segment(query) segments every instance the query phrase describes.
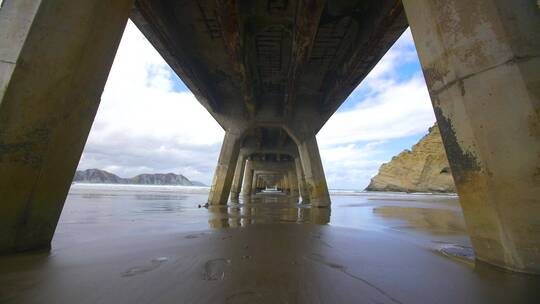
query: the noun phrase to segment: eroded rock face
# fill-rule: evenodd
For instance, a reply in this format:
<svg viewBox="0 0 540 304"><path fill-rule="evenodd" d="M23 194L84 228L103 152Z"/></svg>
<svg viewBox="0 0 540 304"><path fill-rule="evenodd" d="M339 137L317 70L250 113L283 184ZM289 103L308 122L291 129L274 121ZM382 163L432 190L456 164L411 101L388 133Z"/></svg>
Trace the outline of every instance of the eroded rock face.
<svg viewBox="0 0 540 304"><path fill-rule="evenodd" d="M390 162L386 163L381 166L377 175L371 179L371 181L366 190L373 191L425 192L455 192L455 186L447 159L439 130L436 124L429 129L429 133L413 146L412 151L406 150L394 157Z"/></svg>

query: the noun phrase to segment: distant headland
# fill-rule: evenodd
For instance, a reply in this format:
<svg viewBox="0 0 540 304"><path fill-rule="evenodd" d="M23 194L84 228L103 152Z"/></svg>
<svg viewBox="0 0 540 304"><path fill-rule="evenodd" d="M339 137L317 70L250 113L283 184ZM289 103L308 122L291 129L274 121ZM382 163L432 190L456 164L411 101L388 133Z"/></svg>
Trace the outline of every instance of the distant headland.
<svg viewBox="0 0 540 304"><path fill-rule="evenodd" d="M208 186L203 183L196 181L192 181L180 174L169 173L163 174L159 173L153 174L142 174L129 178L123 178L104 170L96 169L86 169L88 170L76 171L73 182L80 183L126 184L155 185L173 185L196 186Z"/></svg>
<svg viewBox="0 0 540 304"><path fill-rule="evenodd" d="M390 162L386 163L381 166L377 175L373 177L370 183L366 189L368 191L383 191L445 193L455 193L456 191L454 182L444 148L439 128L437 124L429 129L429 133L425 136L410 150L405 150L398 155L392 158Z"/></svg>

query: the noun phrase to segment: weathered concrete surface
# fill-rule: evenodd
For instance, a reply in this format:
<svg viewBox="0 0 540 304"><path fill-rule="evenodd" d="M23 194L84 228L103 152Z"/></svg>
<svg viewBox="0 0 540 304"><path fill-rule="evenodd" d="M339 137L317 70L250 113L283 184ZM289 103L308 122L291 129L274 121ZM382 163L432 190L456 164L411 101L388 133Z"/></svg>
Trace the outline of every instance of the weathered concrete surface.
<svg viewBox="0 0 540 304"><path fill-rule="evenodd" d="M307 187L303 170L300 158L298 157L294 159L295 163L297 179L298 180L299 192L301 196L303 204L304 203L309 203L310 199L309 196L309 192L307 191Z"/></svg>
<svg viewBox="0 0 540 304"><path fill-rule="evenodd" d="M253 182L254 175L254 171L252 167L252 160L248 158L246 161L245 172L244 180L242 188L242 195L247 196L251 195L251 186Z"/></svg>
<svg viewBox="0 0 540 304"><path fill-rule="evenodd" d="M320 207L325 207L330 205L330 198L319 151L315 136L307 139L299 145L299 152L302 165L304 172L307 189L310 198L310 202L313 206Z"/></svg>
<svg viewBox="0 0 540 304"><path fill-rule="evenodd" d="M240 149L242 135L240 132L232 131L226 131L224 138L212 184L208 200L208 204L213 205L226 204L228 200L237 163Z"/></svg>
<svg viewBox="0 0 540 304"><path fill-rule="evenodd" d="M292 169L288 171L288 179L290 183L290 193L292 197L298 197L299 195L298 183L298 179L296 173L296 165L295 163L291 166L293 167Z"/></svg>
<svg viewBox="0 0 540 304"><path fill-rule="evenodd" d="M317 132L332 114L368 73L407 27L407 21L400 0L356 1L311 1L307 4L300 0L282 1L223 1L205 0L197 1L137 0L132 18L135 23L201 102L224 128L228 129L244 125L253 127L274 125L287 127L296 131Z"/></svg>
<svg viewBox="0 0 540 304"><path fill-rule="evenodd" d="M254 171L253 179L252 181L251 188L250 192L252 196L253 195L257 193L257 189L259 181L259 174L255 169Z"/></svg>
<svg viewBox="0 0 540 304"><path fill-rule="evenodd" d="M238 158L237 164L235 170L233 182L231 192L231 197L234 198L238 198L241 191L241 187L243 182L244 172L246 165L246 160L247 160L246 156L241 154Z"/></svg>
<svg viewBox="0 0 540 304"><path fill-rule="evenodd" d="M410 192L448 192L455 193L455 186L438 126L435 124L423 138L409 150L405 150L398 155L393 157L391 161L382 165L381 166L376 176L372 178L370 183L366 189L368 191L387 191Z"/></svg>
<svg viewBox="0 0 540 304"><path fill-rule="evenodd" d="M103 88L132 5L132 0L107 1L103 0L25 0L21 1L4 1L0 10L0 218L0 252L7 252L48 247L98 106Z"/></svg>
<svg viewBox="0 0 540 304"><path fill-rule="evenodd" d="M433 104L477 259L512 270L535 273L540 273L540 50L540 10L536 1L521 0L511 1L458 1L406 0L404 4Z"/></svg>
<svg viewBox="0 0 540 304"><path fill-rule="evenodd" d="M288 171L292 169L294 162L290 161L277 161L257 160L253 160L252 163L252 168L255 170L273 172L275 172L283 175L284 174L288 173Z"/></svg>

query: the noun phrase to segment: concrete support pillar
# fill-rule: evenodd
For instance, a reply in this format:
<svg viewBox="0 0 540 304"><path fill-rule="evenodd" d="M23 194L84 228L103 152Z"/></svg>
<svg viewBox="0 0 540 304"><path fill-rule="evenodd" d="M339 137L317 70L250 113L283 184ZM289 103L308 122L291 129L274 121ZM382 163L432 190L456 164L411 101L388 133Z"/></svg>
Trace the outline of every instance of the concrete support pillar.
<svg viewBox="0 0 540 304"><path fill-rule="evenodd" d="M296 174L296 170L295 170L292 169L287 172L290 185L290 195L293 197L298 197L299 195L298 183L298 179Z"/></svg>
<svg viewBox="0 0 540 304"><path fill-rule="evenodd" d="M309 196L309 192L307 191L307 187L300 158L298 157L294 159L295 165L295 166L298 183L299 192L302 198L302 202L305 203L309 203L310 201Z"/></svg>
<svg viewBox="0 0 540 304"><path fill-rule="evenodd" d="M311 204L316 207L325 207L330 206L330 199L324 172L321 160L317 143L315 136L312 136L302 142L298 147L306 182Z"/></svg>
<svg viewBox="0 0 540 304"><path fill-rule="evenodd" d="M223 205L227 204L234 174L239 155L241 134L235 132L227 131L225 135L217 165L216 170L214 175L208 200L208 204L213 205Z"/></svg>
<svg viewBox="0 0 540 304"><path fill-rule="evenodd" d="M285 194L289 194L290 192L290 187L289 183L288 176L287 174L283 174L282 178L283 186L283 191Z"/></svg>
<svg viewBox="0 0 540 304"><path fill-rule="evenodd" d="M254 177L254 171L252 167L253 161L247 158L246 162L244 178L242 189L243 196L247 196L251 195L253 179Z"/></svg>
<svg viewBox="0 0 540 304"><path fill-rule="evenodd" d="M240 193L244 176L244 172L246 164L246 159L247 159L245 155L239 155L235 170L232 186L231 193L231 197L234 198L238 198Z"/></svg>
<svg viewBox="0 0 540 304"><path fill-rule="evenodd" d="M258 180L258 184L257 187L259 191L263 188L265 187L265 181L263 177L261 175Z"/></svg>
<svg viewBox="0 0 540 304"><path fill-rule="evenodd" d="M258 183L259 175L257 171L255 171L253 177L251 188L251 195L255 195L257 192L257 187Z"/></svg>
<svg viewBox="0 0 540 304"><path fill-rule="evenodd" d="M0 11L0 253L49 247L57 222L99 104L100 97L131 9L133 0L110 1L106 0L27 0L23 1L4 1Z"/></svg>
<svg viewBox="0 0 540 304"><path fill-rule="evenodd" d="M477 259L511 270L534 273L540 273L540 31L540 10L536 1L525 0L503 1L412 0L403 0L420 59L468 228Z"/></svg>

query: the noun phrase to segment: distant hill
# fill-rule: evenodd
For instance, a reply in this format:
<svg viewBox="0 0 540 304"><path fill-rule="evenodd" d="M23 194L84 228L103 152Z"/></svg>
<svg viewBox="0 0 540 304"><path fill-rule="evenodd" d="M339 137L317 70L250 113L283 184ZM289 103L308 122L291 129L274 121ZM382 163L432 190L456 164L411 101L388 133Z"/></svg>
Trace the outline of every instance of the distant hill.
<svg viewBox="0 0 540 304"><path fill-rule="evenodd" d="M123 178L106 171L98 169L89 169L82 171L77 170L73 182L86 183L97 183L120 184L130 184L153 185L173 185L196 186L207 186L199 181L192 181L182 175L178 175L173 173L161 174L162 173L154 174L142 174L129 178Z"/></svg>
<svg viewBox="0 0 540 304"><path fill-rule="evenodd" d="M201 182L197 181L192 181L190 182L194 185L192 186L200 186L207 187L207 185Z"/></svg>

